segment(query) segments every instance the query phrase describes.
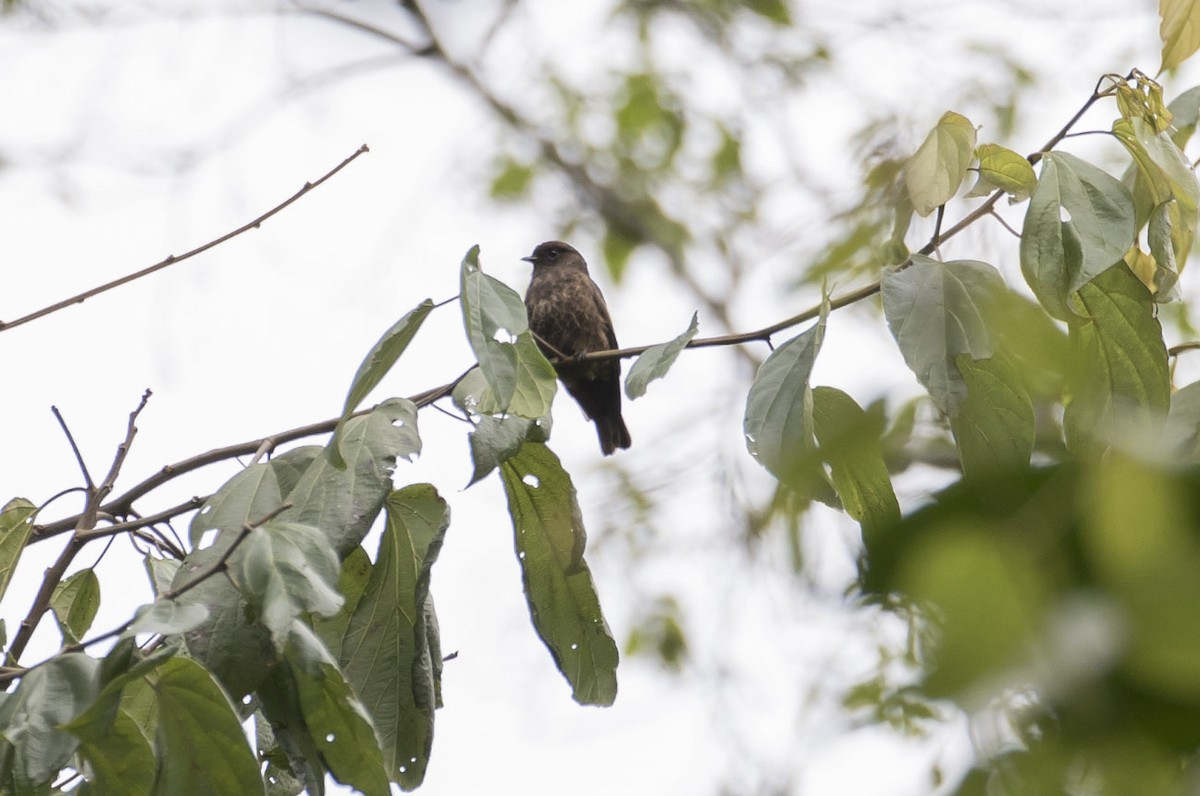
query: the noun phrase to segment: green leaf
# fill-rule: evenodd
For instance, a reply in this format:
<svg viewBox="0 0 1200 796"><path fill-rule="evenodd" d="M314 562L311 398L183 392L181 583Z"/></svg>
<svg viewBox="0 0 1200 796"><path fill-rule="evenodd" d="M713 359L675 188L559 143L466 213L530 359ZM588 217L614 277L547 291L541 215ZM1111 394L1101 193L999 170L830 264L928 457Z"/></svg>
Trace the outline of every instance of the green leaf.
<svg viewBox="0 0 1200 796"><path fill-rule="evenodd" d="M990 358L995 351L996 339L988 324L995 305L1006 292L1003 280L994 267L978 261L956 261L941 263L921 255L913 255L909 266L884 270L881 288L885 316L905 361L942 411L954 416L966 395L967 387L956 365L959 354L968 354L975 359Z"/></svg>
<svg viewBox="0 0 1200 796"><path fill-rule="evenodd" d="M1172 139L1176 146L1183 149L1190 139L1195 130L1200 117L1200 86L1189 89L1178 96L1168 105L1168 110L1171 114L1174 130L1172 134Z"/></svg>
<svg viewBox="0 0 1200 796"><path fill-rule="evenodd" d="M89 568L80 571L66 578L57 585L52 595L50 605L57 619L65 644L78 643L90 628L98 610L100 602L100 582L94 571Z"/></svg>
<svg viewBox="0 0 1200 796"><path fill-rule="evenodd" d="M243 594L260 614L260 619L271 632L278 648L282 650L293 621L307 611L322 616L331 616L337 613L342 603L342 597L336 590L339 571L338 559L322 530L295 522L273 520L253 529L238 552L239 583Z"/></svg>
<svg viewBox="0 0 1200 796"><path fill-rule="evenodd" d="M964 178L972 159L976 140L976 128L966 117L953 112L946 112L905 166L905 180L909 196L916 212L923 217L953 198Z"/></svg>
<svg viewBox="0 0 1200 796"><path fill-rule="evenodd" d="M196 662L184 657L173 657L161 665L151 678L151 687L156 698L157 714L157 749L160 768L153 793L157 795L172 796L183 793L198 794L263 794L263 784L255 756L248 744L237 713L210 673Z"/></svg>
<svg viewBox="0 0 1200 796"><path fill-rule="evenodd" d="M698 331L698 313L694 313L687 330L669 342L650 347L636 359L626 379L625 390L627 396L632 400L640 397L645 394L648 384L653 380L664 377L674 363L679 354L695 336Z"/></svg>
<svg viewBox="0 0 1200 796"><path fill-rule="evenodd" d="M339 444L345 423L361 402L382 380L408 346L434 307L432 300L426 299L395 323L375 344L364 359L353 379L330 446L330 452L336 465L345 465L340 453Z"/></svg>
<svg viewBox="0 0 1200 796"><path fill-rule="evenodd" d="M630 257L641 241L628 235L621 228L613 226L606 226L605 231L601 244L602 252L610 274L615 282L619 283L623 276Z"/></svg>
<svg viewBox="0 0 1200 796"><path fill-rule="evenodd" d="M507 156L502 162L490 185L489 192L493 199L506 200L512 200L522 198L527 194L537 172L533 166L515 160Z"/></svg>
<svg viewBox="0 0 1200 796"><path fill-rule="evenodd" d="M1197 8L1197 0L1159 0L1160 29L1159 33L1162 44L1160 72L1174 69L1193 54L1200 46L1200 15Z"/></svg>
<svg viewBox="0 0 1200 796"><path fill-rule="evenodd" d="M27 543L33 528L33 521L38 509L26 498L13 498L0 511L0 599L5 594L21 554Z"/></svg>
<svg viewBox="0 0 1200 796"><path fill-rule="evenodd" d="M1060 319L1069 319L1068 296L1122 259L1135 240L1134 205L1129 191L1117 180L1094 166L1069 154L1049 152L1044 155L1042 173L1032 196L1025 218L1020 247L1022 272L1038 299L1050 314Z"/></svg>
<svg viewBox="0 0 1200 796"><path fill-rule="evenodd" d="M172 653L169 649L138 661L108 681L90 706L63 727L81 740L79 752L88 764L88 780L98 793L126 796L148 796L152 791L157 761L151 744L142 727L125 706L122 699L132 683L144 683L143 678L171 657Z"/></svg>
<svg viewBox="0 0 1200 796"><path fill-rule="evenodd" d="M1037 184L1037 177L1028 159L1012 150L996 144L980 144L976 149L976 155L979 160L979 175L978 182L967 195L972 196L981 196L986 195L997 189L1007 192L1013 201L1019 201L1029 197Z"/></svg>
<svg viewBox="0 0 1200 796"><path fill-rule="evenodd" d="M557 373L541 351L531 333L527 331L519 336L515 344L517 378L512 396L504 411L530 419L538 419L550 413L554 396L557 388Z"/></svg>
<svg viewBox="0 0 1200 796"><path fill-rule="evenodd" d="M300 478L286 498L294 507L283 515L285 519L321 529L340 558L358 546L366 535L392 487L391 474L398 457L407 458L420 451L421 442L417 432L417 407L407 399L389 399L376 407L370 414L353 418L347 422L341 450L350 464L347 469L336 468L327 456L317 457Z"/></svg>
<svg viewBox="0 0 1200 796"><path fill-rule="evenodd" d="M743 426L748 451L756 460L784 483L794 486L808 482L815 463L809 378L824 337L828 307L825 302L818 321L809 329L781 345L760 366L748 394Z"/></svg>
<svg viewBox="0 0 1200 796"><path fill-rule="evenodd" d="M79 744L79 739L59 728L93 703L99 690L97 679L99 662L81 653L60 654L23 674L15 691L0 704L0 726L5 740L12 745L21 775L32 785L47 783L68 763Z"/></svg>
<svg viewBox="0 0 1200 796"><path fill-rule="evenodd" d="M387 501L387 520L376 561L366 586L345 631L340 658L347 678L370 711L382 743L384 763L391 777L407 790L417 787L424 778L432 743L434 709L437 705L436 676L427 630L426 605L430 602L429 585L432 565L437 559L449 521L449 508L431 485L419 483L391 493Z"/></svg>
<svg viewBox="0 0 1200 796"><path fill-rule="evenodd" d="M583 556L586 537L573 484L556 456L543 444L527 442L518 454L501 465L501 474L514 527L515 543L531 617L537 633L548 648L558 668L572 686L574 700L582 704L610 706L616 698L618 650L603 616L591 575Z"/></svg>
<svg viewBox="0 0 1200 796"><path fill-rule="evenodd" d="M1080 367L1073 398L1066 408L1064 422L1068 446L1077 451L1095 451L1127 433L1146 439L1154 439L1170 405L1170 387L1167 353L1149 292L1127 267L1122 264L1111 269L1080 290L1079 302L1087 320L1071 325L1070 333Z"/></svg>
<svg viewBox="0 0 1200 796"><path fill-rule="evenodd" d="M967 392L952 426L964 474L969 478L982 478L1005 470L1028 467L1035 442L1035 419L1033 407L1019 373L1006 357L999 355L989 359L976 359L964 354L956 358L957 367L966 384Z"/></svg>
<svg viewBox="0 0 1200 796"><path fill-rule="evenodd" d="M535 422L526 418L510 415L500 418L488 415L480 417L473 431L469 433L469 441L474 467L474 471L468 486L479 481L502 463L516 454L529 436L531 428Z"/></svg>
<svg viewBox="0 0 1200 796"><path fill-rule="evenodd" d="M324 645L335 659L340 659L343 639L346 628L367 585L373 565L366 551L359 545L342 562L337 588L344 600L339 612L331 617L313 617L313 628Z"/></svg>
<svg viewBox="0 0 1200 796"><path fill-rule="evenodd" d="M817 387L812 390L814 428L821 458L830 465L832 479L842 504L849 515L861 523L864 534L872 534L900 520L900 510L884 460L881 440L884 430L883 406L877 405L866 412L846 393L831 387Z"/></svg>
<svg viewBox="0 0 1200 796"><path fill-rule="evenodd" d="M787 26L791 24L790 10L784 0L747 0L746 5L752 12L771 21L780 26Z"/></svg>
<svg viewBox="0 0 1200 796"><path fill-rule="evenodd" d="M291 658L299 705L309 734L323 761L337 780L368 796L388 796L390 789L378 738L364 707L336 664L327 658L314 665L305 666L294 653ZM316 647L327 656L319 642Z"/></svg>
<svg viewBox="0 0 1200 796"><path fill-rule="evenodd" d="M1132 155L1136 171L1133 183L1133 193L1139 221L1148 217L1151 224L1150 243L1157 265L1164 273L1158 275L1152 288L1157 296L1165 296L1174 285L1192 247L1195 235L1200 186L1191 165L1167 132L1156 132L1155 128L1141 118L1119 120L1113 124L1113 133Z"/></svg>

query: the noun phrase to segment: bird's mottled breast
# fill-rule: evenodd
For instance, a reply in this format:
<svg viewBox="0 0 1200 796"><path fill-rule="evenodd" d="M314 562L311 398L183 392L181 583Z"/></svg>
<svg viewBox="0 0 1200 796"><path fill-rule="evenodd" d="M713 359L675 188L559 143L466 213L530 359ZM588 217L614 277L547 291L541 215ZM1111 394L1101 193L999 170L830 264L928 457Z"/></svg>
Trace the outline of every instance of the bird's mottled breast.
<svg viewBox="0 0 1200 796"><path fill-rule="evenodd" d="M608 349L611 323L598 289L585 272L579 269L558 268L535 274L527 294L526 303L531 329L565 355Z"/></svg>

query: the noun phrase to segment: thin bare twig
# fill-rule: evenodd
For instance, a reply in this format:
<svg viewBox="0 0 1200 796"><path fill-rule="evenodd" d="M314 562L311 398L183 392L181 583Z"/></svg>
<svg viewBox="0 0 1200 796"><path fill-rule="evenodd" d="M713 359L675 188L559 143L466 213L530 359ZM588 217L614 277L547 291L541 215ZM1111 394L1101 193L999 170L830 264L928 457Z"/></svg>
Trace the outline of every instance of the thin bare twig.
<svg viewBox="0 0 1200 796"><path fill-rule="evenodd" d="M158 263L63 300L8 322L0 321L0 332L22 325L121 286L198 255L250 230L259 228L261 224L288 207L332 177L369 149L364 143L358 150L314 182L307 182L293 195L253 220L230 232L179 255L170 255Z"/></svg>
<svg viewBox="0 0 1200 796"><path fill-rule="evenodd" d="M57 407L52 405L51 410L63 431L75 457L84 479L86 488L89 492L95 488L93 481L85 461L69 427L60 411Z"/></svg>

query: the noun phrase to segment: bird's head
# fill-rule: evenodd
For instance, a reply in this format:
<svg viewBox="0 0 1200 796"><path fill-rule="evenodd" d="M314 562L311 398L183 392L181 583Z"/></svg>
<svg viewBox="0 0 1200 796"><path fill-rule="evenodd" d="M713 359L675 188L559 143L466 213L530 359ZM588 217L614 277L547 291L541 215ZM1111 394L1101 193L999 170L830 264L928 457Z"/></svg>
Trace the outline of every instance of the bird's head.
<svg viewBox="0 0 1200 796"><path fill-rule="evenodd" d="M569 264L585 264L583 259L576 249L566 243L559 241L547 241L536 246L531 255L521 258L523 260L531 263L536 267L551 267Z"/></svg>

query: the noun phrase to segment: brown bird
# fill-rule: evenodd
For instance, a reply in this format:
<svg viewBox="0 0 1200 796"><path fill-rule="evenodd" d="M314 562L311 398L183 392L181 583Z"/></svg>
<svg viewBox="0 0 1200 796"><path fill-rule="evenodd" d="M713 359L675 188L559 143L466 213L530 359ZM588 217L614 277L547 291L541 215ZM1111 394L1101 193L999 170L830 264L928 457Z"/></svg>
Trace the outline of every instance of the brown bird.
<svg viewBox="0 0 1200 796"><path fill-rule="evenodd" d="M571 358L590 352L619 348L611 319L600 288L591 280L585 260L571 245L558 241L548 241L538 245L531 255L520 259L533 264L533 273L525 300L530 327L544 354L551 359ZM616 358L602 361L563 363L557 366L558 375L566 389L596 426L602 453L607 456L618 448L629 448L632 440L621 415L620 364Z"/></svg>

